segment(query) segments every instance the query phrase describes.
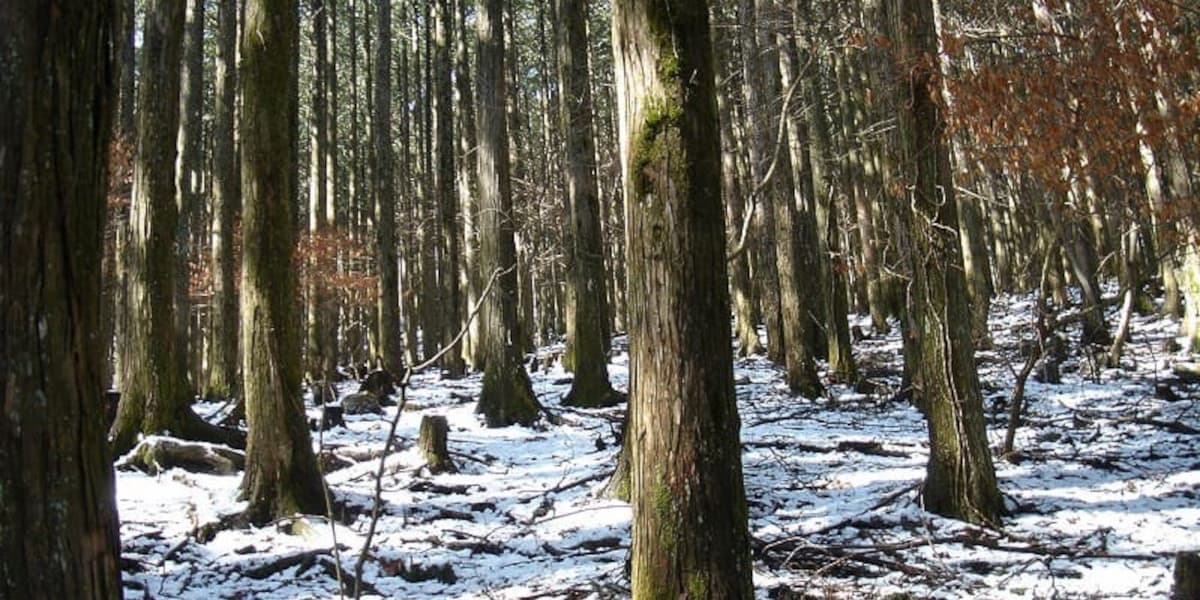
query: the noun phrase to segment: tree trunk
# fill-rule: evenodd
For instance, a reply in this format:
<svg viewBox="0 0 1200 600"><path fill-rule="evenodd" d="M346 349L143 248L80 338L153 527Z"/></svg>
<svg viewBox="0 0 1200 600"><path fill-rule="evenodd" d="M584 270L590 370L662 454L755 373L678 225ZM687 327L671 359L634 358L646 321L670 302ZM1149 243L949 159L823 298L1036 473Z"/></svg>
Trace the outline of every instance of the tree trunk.
<svg viewBox="0 0 1200 600"><path fill-rule="evenodd" d="M418 446L429 470L433 474L457 472L457 469L449 454L447 446L448 436L448 422L445 416L424 415L420 422Z"/></svg>
<svg viewBox="0 0 1200 600"><path fill-rule="evenodd" d="M813 193L822 278L822 299L825 319L823 324L830 372L835 379L845 382L853 382L856 372L851 346L848 321L848 307L846 279L847 263L841 252L839 218L833 183L830 178L832 140L824 106L821 84L821 62L814 33L804 31L801 16L812 22L811 1L805 0L802 9L794 12L793 23L798 34L803 33L807 36L807 51L800 54L800 72L796 73L806 102L810 108L806 120Z"/></svg>
<svg viewBox="0 0 1200 600"><path fill-rule="evenodd" d="M112 468L104 439L102 375L104 370L103 344L97 335L100 325L100 282L108 151L114 102L112 74L114 3L108 2L53 4L29 1L0 3L0 31L4 31L5 58L0 64L0 157L0 194L0 306L4 307L0 322L0 404L5 409L0 419L0 598L41 598L118 599L122 595L118 525Z"/></svg>
<svg viewBox="0 0 1200 600"><path fill-rule="evenodd" d="M594 164L595 146L591 116L593 111L587 59L587 0L559 0L558 55L559 79L562 97L561 115L566 145L565 162L568 193L566 197L571 247L566 250L573 255L568 283L574 289L574 309L569 316L575 323L567 325L573 335L574 361L574 380L564 402L569 405L594 407L614 404L624 399L613 391L608 377L604 335L605 301L607 295L601 235L599 198Z"/></svg>
<svg viewBox="0 0 1200 600"><path fill-rule="evenodd" d="M758 75L759 48L756 33L755 0L740 0L738 16L741 35L741 55L743 66L743 84L746 111L749 115L747 129L746 142L749 165L748 173L751 191L761 187L757 193L750 194L751 200L758 206L754 213L754 244L752 258L756 284L756 295L760 302L766 333L768 358L779 365L786 362L786 346L781 315L780 296L780 276L776 259L776 249L773 196L764 179L775 146L771 141L775 132L763 130L765 101Z"/></svg>
<svg viewBox="0 0 1200 600"><path fill-rule="evenodd" d="M379 275L378 326L379 348L382 368L398 377L404 367L400 335L398 273L395 228L395 190L392 172L393 159L391 128L391 50L392 46L390 0L377 0L376 22L377 34L374 61L374 118L373 129L375 161L374 175L376 243L376 258Z"/></svg>
<svg viewBox="0 0 1200 600"><path fill-rule="evenodd" d="M297 228L289 171L290 166L280 161L297 132L290 127L287 108L288 98L277 91L289 89L291 73L286 52L299 32L296 0L248 0L242 43L242 186L244 201L244 251L241 281L243 298L241 325L246 339L242 362L249 434L242 494L250 502L245 512L252 522L261 524L284 515L322 512L324 505L323 488L305 420L300 384L300 342L295 319L294 244Z"/></svg>
<svg viewBox="0 0 1200 600"><path fill-rule="evenodd" d="M503 0L478 0L476 20L477 49L477 127L478 137L480 269L483 276L499 278L495 286L484 300L482 329L485 358L485 370L478 411L484 415L489 427L501 427L513 424L530 425L538 417L540 409L522 362L517 315L517 280L507 122L505 107L507 92L503 22Z"/></svg>
<svg viewBox="0 0 1200 600"><path fill-rule="evenodd" d="M213 183L211 249L213 284L212 317L208 363L208 375L203 394L210 398L229 398L237 394L238 330L238 300L234 282L235 274L234 235L239 208L238 185L239 173L235 146L236 68L237 0L221 0L218 8L217 56L215 74L213 133Z"/></svg>
<svg viewBox="0 0 1200 600"><path fill-rule="evenodd" d="M179 347L176 356L184 377L183 382L189 398L194 394L195 387L189 377L190 356L197 348L192 344L190 327L192 309L190 293L191 276L190 261L191 238L203 203L202 187L204 163L202 131L204 51L204 0L188 0L186 10L180 92L178 107L179 112L177 145L178 155L175 172L177 179L175 202L178 210L177 232L175 240L175 329Z"/></svg>
<svg viewBox="0 0 1200 600"><path fill-rule="evenodd" d="M758 153L752 153L754 180L763 187L760 199L762 213L773 212L775 259L778 277L779 309L783 339L768 337L771 344L783 343L787 382L791 390L809 398L819 396L823 389L817 373L810 340L811 318L807 296L800 293L801 274L810 266L801 244L813 241L796 210L792 160L788 148L776 146L779 128L788 126L782 117L779 103L784 102L779 64L780 54L774 30L775 25L783 15L773 0L756 0L755 51L746 57L747 105L752 112L752 147L758 147ZM810 270L810 276L818 276Z"/></svg>
<svg viewBox="0 0 1200 600"><path fill-rule="evenodd" d="M459 278L461 241L458 226L458 198L456 192L455 144L452 93L452 58L453 36L456 21L451 0L436 0L436 30L433 61L434 99L436 103L435 150L437 161L435 183L440 223L440 271L442 323L444 329L444 343L449 343L457 333L463 320L462 296ZM466 367L460 351L455 350L445 354L440 365L450 377L460 377L465 374Z"/></svg>
<svg viewBox="0 0 1200 600"><path fill-rule="evenodd" d="M653 3L620 0L613 6L614 42L621 123L622 160L628 209L631 399L633 419L626 441L632 445L632 598L753 598L747 517L738 438L739 427L729 343L729 303L721 187L721 158L707 7L704 1L680 0Z"/></svg>
<svg viewBox="0 0 1200 600"><path fill-rule="evenodd" d="M307 379L324 384L331 380L335 366L335 358L332 354L330 329L331 271L332 264L327 260L331 233L327 226L326 213L330 205L328 159L332 154L330 147L328 99L337 92L328 85L328 6L325 0L311 0L310 15L312 21L313 69L309 122L310 156L308 167L308 215L307 228L311 252L304 258L307 262L306 318L307 316L305 350Z"/></svg>
<svg viewBox="0 0 1200 600"><path fill-rule="evenodd" d="M131 207L125 339L121 344L123 369L121 397L116 418L109 435L114 453L122 453L132 447L139 433L151 434L169 431L180 437L238 444L240 436L208 424L191 411L187 375L175 319L176 254L179 214L176 202L175 160L179 112L180 69L184 18L184 3L166 0L149 2L147 8L142 50L143 58L139 94L138 146L134 172L134 193Z"/></svg>
<svg viewBox="0 0 1200 600"><path fill-rule="evenodd" d="M727 222L728 245L734 252L740 239L744 216L745 197L742 188L743 181L739 172L739 144L733 127L735 96L739 90L727 84L716 91L721 130L722 184ZM750 276L750 264L745 249L729 263L736 333L738 344L738 355L742 357L761 354L765 349L757 332L758 323L755 298ZM726 81L726 73L730 60L728 47L737 42L735 37L726 35L727 27L716 27L713 32L716 55L714 59L714 71L717 81Z"/></svg>
<svg viewBox="0 0 1200 600"><path fill-rule="evenodd" d="M924 487L925 508L935 513L976 523L997 525L1003 509L987 440L981 394L975 365L957 229L957 218L944 131L944 117L937 100L940 96L934 9L931 0L888 0L897 64L902 77L897 95L905 182L913 195L897 207L912 273L908 319L912 319L916 336L916 369L919 397L929 419L930 455Z"/></svg>
<svg viewBox="0 0 1200 600"><path fill-rule="evenodd" d="M478 263L478 218L476 166L476 133L474 93L472 89L468 45L469 38L466 23L467 6L472 0L456 0L457 14L456 26L458 30L455 49L455 77L459 139L458 188L460 208L462 215L463 258L462 262L463 272L460 276L460 287L466 291L466 307L475 307L482 285ZM472 319L463 347L463 355L469 365L479 370L483 364L481 338L480 319Z"/></svg>

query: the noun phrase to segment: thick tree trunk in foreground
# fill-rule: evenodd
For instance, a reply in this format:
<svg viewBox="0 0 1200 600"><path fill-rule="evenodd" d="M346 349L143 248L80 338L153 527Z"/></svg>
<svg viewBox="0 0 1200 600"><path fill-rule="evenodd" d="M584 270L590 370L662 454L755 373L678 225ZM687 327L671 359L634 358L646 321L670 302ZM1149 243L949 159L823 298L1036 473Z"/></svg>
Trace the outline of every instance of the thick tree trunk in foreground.
<svg viewBox="0 0 1200 600"><path fill-rule="evenodd" d="M288 165L281 161L297 132L290 127L286 96L277 92L288 88L291 74L287 52L297 32L296 0L248 0L242 44L243 67L242 184L244 203L244 251L241 284L243 298L241 325L245 337L242 363L249 435L242 492L249 503L246 513L252 522L261 523L296 512L317 513L324 509L323 489L304 416L300 383L300 342L293 304L295 300L294 250L296 219Z"/></svg>
<svg viewBox="0 0 1200 600"><path fill-rule="evenodd" d="M614 47L621 118L621 144L627 206L632 420L626 439L632 450L632 589L634 598L736 599L753 597L747 518L738 438L739 422L732 378L724 222L722 205L720 142L706 2L693 0L620 0L613 5Z"/></svg>
<svg viewBox="0 0 1200 600"><path fill-rule="evenodd" d="M981 393L974 361L966 282L962 273L956 209L944 131L944 117L936 99L941 98L932 0L889 0L899 72L908 74L899 81L898 102L905 178L913 196L898 207L912 272L910 314L917 336L914 360L919 387L916 391L928 418L931 451L924 488L925 507L934 513L975 523L998 524L1003 508L986 436Z"/></svg>
<svg viewBox="0 0 1200 600"><path fill-rule="evenodd" d="M605 327L607 290L601 237L599 197L594 163L595 153L592 118L592 102L587 61L586 0L558 0L560 4L558 46L559 81L562 92L562 122L566 145L565 165L567 185L567 217L570 221L571 271L568 275L569 285L573 288L575 308L568 316L575 321L567 327L573 334L574 362L574 380L564 403L577 406L602 406L614 404L624 399L613 391L608 377L605 344Z"/></svg>
<svg viewBox="0 0 1200 600"><path fill-rule="evenodd" d="M102 383L105 341L100 338L100 282L107 162L113 106L112 67L114 4L96 1L54 5L33 0L0 2L0 27L4 59L0 61L0 248L0 381L0 406L5 407L0 417L0 597L34 599L118 599L122 594L113 474L104 436Z"/></svg>
<svg viewBox="0 0 1200 600"><path fill-rule="evenodd" d="M478 51L477 56L478 149L480 265L481 275L490 278L498 271L502 273L488 296L483 299L482 330L485 370L478 410L485 416L488 426L499 427L515 424L529 425L537 419L540 409L522 362L517 316L517 281L511 183L510 179L508 135L505 112L506 89L503 20L503 0L479 0L476 19Z"/></svg>
<svg viewBox="0 0 1200 600"><path fill-rule="evenodd" d="M128 291L122 354L122 392L117 416L109 435L116 454L131 449L139 433L151 434L169 431L180 437L240 445L240 436L203 422L190 408L191 395L175 320L176 269L185 267L176 263L176 240L179 215L176 199L175 165L177 128L179 120L180 65L184 19L184 2L157 0L147 4L142 51L142 71L139 89L138 141L128 247Z"/></svg>

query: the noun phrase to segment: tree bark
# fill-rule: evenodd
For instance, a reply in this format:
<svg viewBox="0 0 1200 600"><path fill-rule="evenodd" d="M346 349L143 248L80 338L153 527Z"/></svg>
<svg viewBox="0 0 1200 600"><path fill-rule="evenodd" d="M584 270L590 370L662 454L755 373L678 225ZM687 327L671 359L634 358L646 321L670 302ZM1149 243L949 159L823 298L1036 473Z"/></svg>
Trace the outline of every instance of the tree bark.
<svg viewBox="0 0 1200 600"><path fill-rule="evenodd" d="M482 319L485 369L478 411L484 415L489 427L501 427L513 424L530 425L538 417L540 410L528 376L523 367L517 313L517 281L508 138L505 104L507 92L503 22L503 0L479 0L477 4L476 26L477 46L477 118L478 148L480 264L481 273L489 277L499 272L498 284L483 301Z"/></svg>
<svg viewBox="0 0 1200 600"><path fill-rule="evenodd" d="M620 0L613 5L614 45L621 124L621 149L627 204L632 416L626 443L632 444L632 598L753 598L747 519L738 437L739 422L733 386L721 179L721 151L707 8L704 1L678 0L643 2Z"/></svg>
<svg viewBox="0 0 1200 600"><path fill-rule="evenodd" d="M459 276L461 257L461 242L458 219L457 175L455 164L454 105L452 99L452 47L456 20L451 0L436 0L436 27L433 63L435 113L435 150L437 162L435 184L438 206L440 234L440 264L442 325L445 329L444 342L449 343L457 333L463 320L464 314ZM449 377L460 377L465 374L466 366L460 351L454 350L444 354L441 366Z"/></svg>
<svg viewBox="0 0 1200 600"><path fill-rule="evenodd" d="M376 242L376 257L379 277L378 320L379 349L382 367L396 377L404 369L400 333L398 275L395 227L395 190L392 172L393 157L391 129L391 13L389 0L377 0L376 21L377 35L374 60L374 121L373 130L375 161L374 175Z"/></svg>
<svg viewBox="0 0 1200 600"><path fill-rule="evenodd" d="M245 339L242 361L249 435L242 495L249 503L245 514L257 525L295 512L320 513L324 506L323 488L305 420L300 385L300 349L295 307L294 243L298 225L288 165L277 158L285 155L298 131L290 127L287 105L289 99L277 91L289 89L291 73L287 52L298 33L297 0L248 0L242 42L242 186L244 201L244 251L241 280L243 298L241 324Z"/></svg>
<svg viewBox="0 0 1200 600"><path fill-rule="evenodd" d="M175 317L176 256L179 215L176 199L175 163L179 110L180 71L185 5L176 1L156 0L147 4L142 53L142 73L139 89L138 149L135 163L128 249L128 293L121 364L124 370L118 414L109 434L113 451L120 454L132 447L138 434L151 434L169 431L180 437L240 445L240 436L208 424L189 409L191 397Z"/></svg>
<svg viewBox="0 0 1200 600"><path fill-rule="evenodd" d="M819 275L808 258L810 248L805 247L815 243L808 218L797 213L793 161L801 160L802 156L791 156L787 147L777 148L775 142L781 127L795 128L781 116L783 97L780 68L780 53L775 33L776 23L785 16L773 0L756 0L754 29L758 51L746 58L748 89L747 105L752 111L754 144L759 150L756 157L752 153L754 179L761 184L765 181L760 200L762 212L773 212L775 260L777 266L780 314L783 339L772 338L768 344L783 343L787 383L791 390L809 398L818 397L823 390L816 369L811 338L812 320L808 297L800 293L802 272L807 271L809 277L819 280ZM768 177L773 162L774 170Z"/></svg>
<svg viewBox="0 0 1200 600"><path fill-rule="evenodd" d="M236 0L221 0L218 6L218 22L213 125L213 184L211 240L211 258L213 278L213 293L207 381L204 387L204 396L211 398L230 398L238 393L238 302L235 280L234 234L240 202L238 185L239 173L235 144L236 76L236 48L238 9Z"/></svg>
<svg viewBox="0 0 1200 600"><path fill-rule="evenodd" d="M177 190L175 200L178 212L177 233L175 240L176 267L175 274L175 328L179 346L177 356L189 397L196 391L198 381L192 380L190 365L199 363L192 360L193 354L200 346L192 343L191 326L192 307L190 290L191 284L191 270L190 265L192 236L197 228L198 216L202 210L204 157L202 135L204 68L204 18L205 8L203 0L188 0L186 9L180 94L178 106L179 122L177 143L178 157L176 165Z"/></svg>
<svg viewBox="0 0 1200 600"><path fill-rule="evenodd" d="M903 153L902 172L912 195L896 209L912 272L908 320L912 319L916 353L905 357L914 361L918 396L928 418L931 451L924 488L925 509L942 515L975 523L997 525L1003 509L987 440L979 382L975 365L960 247L943 112L937 99L942 97L932 0L887 0L898 73L908 74L900 79L896 97Z"/></svg>
<svg viewBox="0 0 1200 600"><path fill-rule="evenodd" d="M0 598L44 598L117 599L122 596L117 517L112 468L104 436L103 395L104 345L100 337L100 280L108 153L114 104L113 69L114 2L52 4L29 0L0 3L0 27L4 57L0 64L0 115L0 211L0 307L0 379L6 382L0 389L0 572Z"/></svg>
<svg viewBox="0 0 1200 600"><path fill-rule="evenodd" d="M564 404L593 407L611 405L624 399L612 389L608 375L604 335L605 303L607 295L600 224L599 197L594 163L595 145L591 116L593 111L587 59L586 0L559 0L558 60L562 126L566 144L567 214L573 258L570 262L569 285L574 289L574 310L568 316L575 322L567 327L573 335L574 361L574 378Z"/></svg>

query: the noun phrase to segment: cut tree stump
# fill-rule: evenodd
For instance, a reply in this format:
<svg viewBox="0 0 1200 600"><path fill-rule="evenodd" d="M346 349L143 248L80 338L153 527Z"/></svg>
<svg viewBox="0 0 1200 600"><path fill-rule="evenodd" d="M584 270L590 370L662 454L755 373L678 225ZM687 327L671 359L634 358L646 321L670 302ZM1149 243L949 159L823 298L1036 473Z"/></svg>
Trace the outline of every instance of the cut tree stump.
<svg viewBox="0 0 1200 600"><path fill-rule="evenodd" d="M1176 555L1174 574L1174 592L1172 597L1176 600L1200 600L1200 552L1181 552Z"/></svg>
<svg viewBox="0 0 1200 600"><path fill-rule="evenodd" d="M447 448L448 430L448 423L445 416L424 415L420 424L418 445L422 455L425 459L432 474L457 472L457 468L451 459Z"/></svg>

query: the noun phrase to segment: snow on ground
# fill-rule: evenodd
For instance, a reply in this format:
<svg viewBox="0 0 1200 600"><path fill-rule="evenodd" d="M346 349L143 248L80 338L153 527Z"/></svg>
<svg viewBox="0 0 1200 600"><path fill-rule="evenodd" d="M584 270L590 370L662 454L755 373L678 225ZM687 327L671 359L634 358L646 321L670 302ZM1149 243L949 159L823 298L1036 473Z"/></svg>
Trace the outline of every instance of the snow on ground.
<svg viewBox="0 0 1200 600"><path fill-rule="evenodd" d="M736 362L751 533L755 540L755 581L758 597L1113 598L1164 597L1169 594L1174 551L1200 548L1200 388L1173 379L1164 342L1174 335L1177 323L1157 318L1136 318L1123 369L1095 370L1074 343L1059 385L1028 381L1026 423L1017 436L1018 461L997 460L997 475L1010 512L1000 532L971 527L922 512L918 487L927 457L926 428L917 409L893 397L901 377L897 334L865 340L854 347L860 368L875 389L832 386L825 397L808 401L788 394L781 371L760 357ZM628 596L629 506L600 496L617 456L615 437L624 409L574 410L559 405L570 377L557 365L532 374L536 392L560 423L487 430L474 411L480 376L450 382L429 374L414 376L397 432L398 448L386 459L381 517L364 566L365 598L619 598ZM153 476L121 469L117 483L127 598L255 599L338 598L334 554L351 574L368 531L380 453L396 407L381 415L347 416L347 426L324 432L320 444L354 464L327 474L328 485L348 519L332 526L323 515L289 519L258 529L222 531L202 544L194 531L244 507L237 499L238 476L208 476L172 469ZM1007 402L1022 362L1017 340L1031 337L1029 298L1001 298L994 306L992 329L997 349L978 353L992 446L999 447L1007 420ZM448 417L450 445L459 473L430 476L414 446L420 417L429 413ZM627 388L627 354L620 352L609 366L616 387Z"/></svg>

